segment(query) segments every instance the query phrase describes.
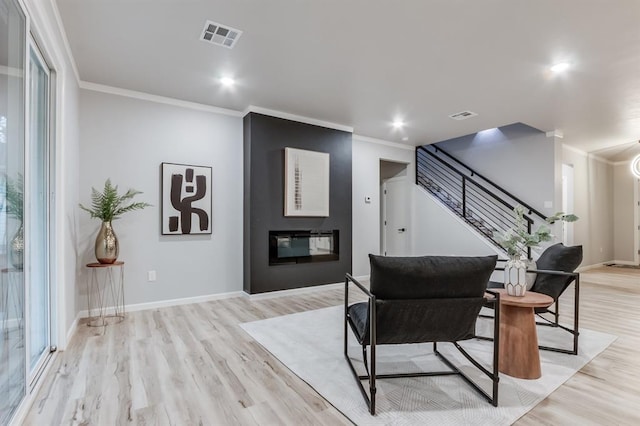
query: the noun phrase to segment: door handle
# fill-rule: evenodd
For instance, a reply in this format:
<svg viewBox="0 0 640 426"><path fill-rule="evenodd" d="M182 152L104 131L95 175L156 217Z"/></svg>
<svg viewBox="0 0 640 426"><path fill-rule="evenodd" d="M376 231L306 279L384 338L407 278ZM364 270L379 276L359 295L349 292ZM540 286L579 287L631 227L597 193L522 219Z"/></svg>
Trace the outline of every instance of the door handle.
<svg viewBox="0 0 640 426"><path fill-rule="evenodd" d="M404 228L400 228L399 227L398 232L402 232L401 233L406 231L406 229Z"/></svg>

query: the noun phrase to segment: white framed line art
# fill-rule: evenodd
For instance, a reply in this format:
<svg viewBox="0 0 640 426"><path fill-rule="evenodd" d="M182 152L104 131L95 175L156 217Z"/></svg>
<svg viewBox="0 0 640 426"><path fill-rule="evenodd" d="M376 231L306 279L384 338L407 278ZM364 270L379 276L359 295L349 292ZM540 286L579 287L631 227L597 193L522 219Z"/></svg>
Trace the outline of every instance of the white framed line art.
<svg viewBox="0 0 640 426"><path fill-rule="evenodd" d="M285 176L284 216L295 217L329 217L329 194L330 154L287 147L285 151Z"/></svg>
<svg viewBox="0 0 640 426"><path fill-rule="evenodd" d="M212 234L212 168L205 166L196 166L163 162L161 166L162 182L162 211L161 215L162 225L162 235L175 235Z"/></svg>

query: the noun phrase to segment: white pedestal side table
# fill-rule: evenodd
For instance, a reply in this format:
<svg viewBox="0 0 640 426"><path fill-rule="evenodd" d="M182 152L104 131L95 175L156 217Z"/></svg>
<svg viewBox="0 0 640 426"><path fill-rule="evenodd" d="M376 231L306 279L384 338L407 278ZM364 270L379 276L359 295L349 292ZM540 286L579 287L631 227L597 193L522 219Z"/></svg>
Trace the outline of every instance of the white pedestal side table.
<svg viewBox="0 0 640 426"><path fill-rule="evenodd" d="M87 284L88 320L87 325L95 327L107 325L111 319L113 323L121 322L125 318L124 303L124 261L117 261L112 264L90 263L85 266L90 270L91 275Z"/></svg>

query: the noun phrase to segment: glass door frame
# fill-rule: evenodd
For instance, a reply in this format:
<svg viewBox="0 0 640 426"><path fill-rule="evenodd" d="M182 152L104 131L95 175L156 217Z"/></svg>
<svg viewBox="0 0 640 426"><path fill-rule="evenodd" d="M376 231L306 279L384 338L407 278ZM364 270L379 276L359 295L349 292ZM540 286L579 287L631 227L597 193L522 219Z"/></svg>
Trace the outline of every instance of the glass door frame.
<svg viewBox="0 0 640 426"><path fill-rule="evenodd" d="M33 120L32 95L31 90L32 84L31 77L32 55L38 60L47 77L45 109L45 137L44 146L45 170L43 174L46 180L45 189L46 193L45 200L46 205L45 230L45 261L46 293L45 298L48 305L48 313L45 334L47 338L46 346L49 346L49 350L45 350L32 368L31 363L31 332L33 326L25 328L25 354L26 358L25 369L25 375L27 387L27 394L31 393L50 359L55 347L52 343L55 338L52 325L55 312L55 303L53 303L52 278L50 266L52 262L52 244L51 231L55 225L52 221L52 154L51 143L54 135L53 131L54 127L51 112L54 107L53 73L38 44L30 29L26 45L25 118L25 188L31 189L32 167L37 166L33 164L31 148L31 129ZM31 299L30 295L31 283L31 267L25 271L25 304L24 308L25 324L30 324L31 316ZM25 220L25 241L29 241L31 233L31 225ZM25 259L30 259L29 245L25 246ZM30 206L25 204L25 217L30 217ZM25 197L25 201L30 197Z"/></svg>
<svg viewBox="0 0 640 426"><path fill-rule="evenodd" d="M32 160L30 146L31 107L30 94L31 52L33 51L48 74L48 78L46 126L44 162L47 170L44 175L45 184L46 234L45 276L47 281L47 301L49 309L47 334L49 349L44 351L33 369L30 368L30 346L29 288L31 280L29 271L25 269L23 298L24 338L23 356L25 364L22 375L24 387L23 397L9 420L10 424L23 422L28 408L33 402L36 391L42 386L42 375L51 367L56 348L57 341L65 341L66 331L64 321L60 321L58 314L65 312L66 303L64 288L58 286L64 282L58 275L61 269L56 266L59 258L58 222L63 216L55 209L59 208L55 195L61 180L61 169L57 166L60 162L58 144L62 136L61 130L63 125L59 112L64 109L58 94L64 87L63 75L70 70L65 65L64 53L52 40L53 30L46 25L45 8L37 1L11 0L23 18L25 25L22 32L22 43L20 55L24 61L21 92L24 101L21 107L23 115L22 129L24 134L23 172L25 189L29 190L29 181L32 170ZM28 237L30 220L25 220L25 242ZM30 214L29 207L25 202L24 209L25 218ZM27 259L29 247L25 247L25 259ZM57 74L56 69L63 70L62 74Z"/></svg>

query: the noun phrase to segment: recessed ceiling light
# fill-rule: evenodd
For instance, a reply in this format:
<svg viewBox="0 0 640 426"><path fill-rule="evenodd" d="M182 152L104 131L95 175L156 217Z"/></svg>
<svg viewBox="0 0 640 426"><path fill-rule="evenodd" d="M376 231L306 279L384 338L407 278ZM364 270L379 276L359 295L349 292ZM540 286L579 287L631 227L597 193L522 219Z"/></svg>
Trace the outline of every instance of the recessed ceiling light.
<svg viewBox="0 0 640 426"><path fill-rule="evenodd" d="M550 67L550 70L555 73L561 73L566 71L570 68L570 64L567 62L559 62Z"/></svg>
<svg viewBox="0 0 640 426"><path fill-rule="evenodd" d="M235 80L233 78L229 77L222 77L220 80L220 82L223 86L230 87L234 85L235 84Z"/></svg>
<svg viewBox="0 0 640 426"><path fill-rule="evenodd" d="M403 136L402 141L407 141L410 139L408 137L404 137Z"/></svg>
<svg viewBox="0 0 640 426"><path fill-rule="evenodd" d="M402 128L405 124L404 121L400 120L401 119L397 119L392 122L392 126L397 129L398 129Z"/></svg>

